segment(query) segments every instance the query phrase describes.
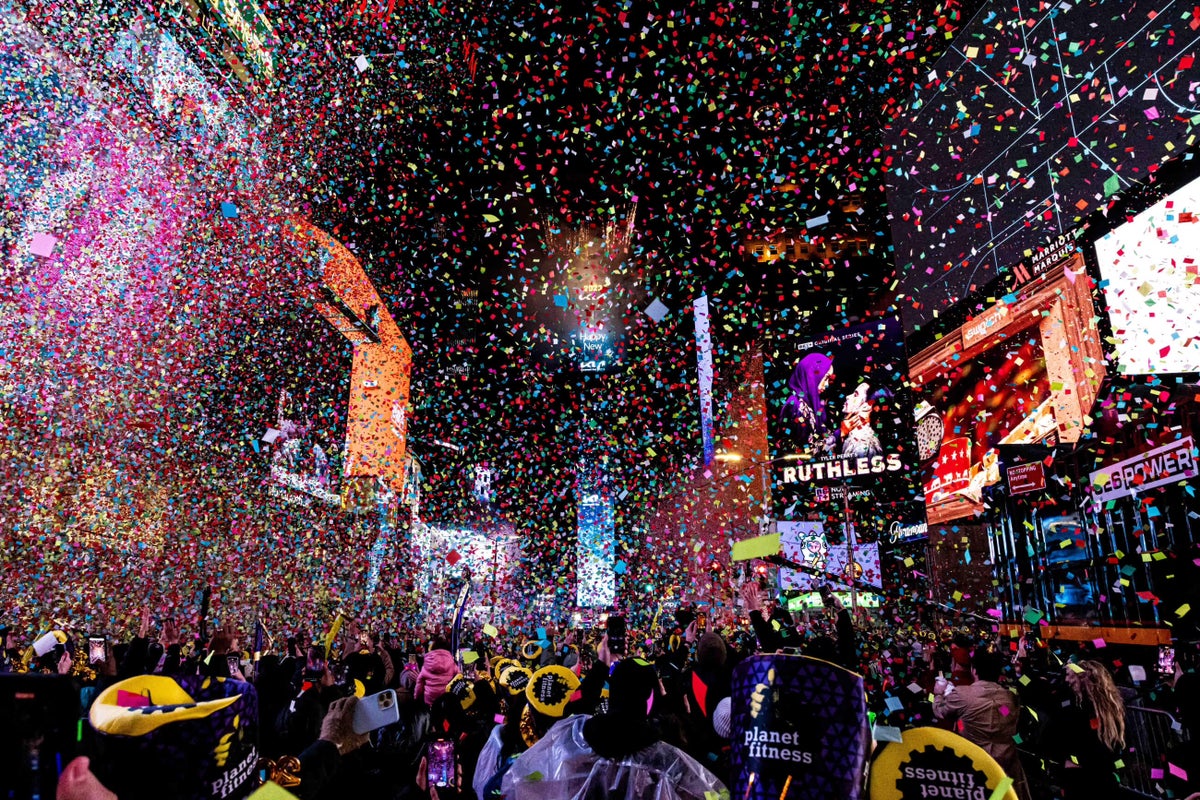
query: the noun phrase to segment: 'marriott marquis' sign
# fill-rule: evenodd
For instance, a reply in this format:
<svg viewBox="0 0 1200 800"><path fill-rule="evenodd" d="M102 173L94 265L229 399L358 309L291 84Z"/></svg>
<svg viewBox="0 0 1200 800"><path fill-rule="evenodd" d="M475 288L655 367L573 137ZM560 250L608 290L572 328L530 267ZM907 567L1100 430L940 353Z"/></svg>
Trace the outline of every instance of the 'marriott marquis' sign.
<svg viewBox="0 0 1200 800"><path fill-rule="evenodd" d="M1090 479L1092 498L1097 503L1132 495L1140 491L1194 477L1198 474L1196 464L1196 449L1191 436L1154 448L1132 458L1117 462L1091 473Z"/></svg>

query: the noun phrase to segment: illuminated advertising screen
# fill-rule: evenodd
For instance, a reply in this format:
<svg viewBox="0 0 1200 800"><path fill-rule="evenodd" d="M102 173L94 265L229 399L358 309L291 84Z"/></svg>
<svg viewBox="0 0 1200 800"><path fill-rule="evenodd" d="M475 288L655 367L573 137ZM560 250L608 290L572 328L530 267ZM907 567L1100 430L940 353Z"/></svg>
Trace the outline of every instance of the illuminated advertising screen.
<svg viewBox="0 0 1200 800"><path fill-rule="evenodd" d="M616 363L617 353L611 333L601 328L588 328L571 333L574 348L574 353L581 372L599 373L606 371Z"/></svg>
<svg viewBox="0 0 1200 800"><path fill-rule="evenodd" d="M293 217L286 229L310 266L319 288L310 298L321 315L353 345L353 364L350 390L344 473L346 477L382 478L391 491L398 493L403 490L407 436L412 350L382 301L358 259L339 242L306 220Z"/></svg>
<svg viewBox="0 0 1200 800"><path fill-rule="evenodd" d="M888 318L831 332L815 338L778 334L769 347L767 371L768 427L772 454L773 494L785 518L804 504L827 501L835 496L830 487L855 487L867 493L872 501L904 501L918 496L913 472L916 465L904 344L899 320Z"/></svg>
<svg viewBox="0 0 1200 800"><path fill-rule="evenodd" d="M585 493L578 504L577 519L578 526L577 563L577 605L582 608L599 608L613 605L616 593L614 564L615 517L612 499L602 492Z"/></svg>
<svg viewBox="0 0 1200 800"><path fill-rule="evenodd" d="M1145 375L1200 372L1200 178L1195 179L1093 242L1102 293L1107 306L1116 371L1124 374Z"/></svg>
<svg viewBox="0 0 1200 800"><path fill-rule="evenodd" d="M849 591L852 582L860 592L867 587L882 589L882 575L878 543L854 543L852 561L849 547L845 543L831 544L826 537L824 524L819 522L802 522L780 521L776 524L780 535L781 556L815 571L779 568L780 586L785 591L817 591L821 585L828 584L836 591Z"/></svg>
<svg viewBox="0 0 1200 800"><path fill-rule="evenodd" d="M446 622L462 579L469 576L474 587L470 596L469 607L492 611L493 600L499 605L523 602L523 590L516 578L521 562L520 540L510 524L492 521L470 526L430 525L419 522L413 526L411 535L412 577L415 591L423 600L421 611L428 621L441 625Z"/></svg>
<svg viewBox="0 0 1200 800"><path fill-rule="evenodd" d="M941 507L963 498L973 505L982 503L982 489L1000 481L999 444L1040 442L1055 437L1056 421L1049 400L1050 388L1039 342L1034 332L1027 332L1003 341L973 359L954 361L936 378L923 382L921 396L930 408L929 414L940 420L943 437L930 453L932 457L924 464L923 483L927 507Z"/></svg>
<svg viewBox="0 0 1200 800"><path fill-rule="evenodd" d="M1193 4L1154 0L1087 0L1065 3L986 0L937 61L919 70L903 115L888 131L887 197L901 283L903 320L908 328L925 325L1004 271L1031 257L1039 247L1076 227L1115 195L1144 180L1163 159L1186 146L1196 130L1198 29Z"/></svg>
<svg viewBox="0 0 1200 800"><path fill-rule="evenodd" d="M1001 481L1001 445L1074 443L1080 437L1106 371L1088 274L1081 253L1072 253L1034 279L990 305L976 308L977 314L912 357L909 371L918 404L913 414L929 525L976 515L982 511L984 489Z"/></svg>
<svg viewBox="0 0 1200 800"><path fill-rule="evenodd" d="M270 481L273 495L306 505L313 499L332 506L341 505L339 488L343 471L343 450L347 417L346 397L351 370L351 349L334 330L328 328L320 357L302 359L309 362L298 370L290 353L281 361L289 362L282 369L290 375L281 381L275 397L275 417L264 438L271 444ZM313 327L325 321L313 320Z"/></svg>

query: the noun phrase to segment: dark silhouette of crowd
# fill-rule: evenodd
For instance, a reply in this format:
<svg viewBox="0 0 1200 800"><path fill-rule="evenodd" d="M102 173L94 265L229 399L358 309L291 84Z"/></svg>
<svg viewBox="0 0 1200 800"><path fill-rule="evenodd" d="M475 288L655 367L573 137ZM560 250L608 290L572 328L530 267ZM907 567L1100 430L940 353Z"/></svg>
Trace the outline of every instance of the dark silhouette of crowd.
<svg viewBox="0 0 1200 800"><path fill-rule="evenodd" d="M1126 776L1135 754L1126 726L1127 705L1149 702L1178 723L1174 742L1151 768L1164 798L1195 798L1200 788L1200 755L1194 733L1200 714L1195 664L1177 664L1171 675L1149 676L1136 689L1113 680L1131 674L1082 647L1073 652L1030 635L1005 639L987 626L894 604L853 612L827 592L825 608L795 617L752 582L742 588L746 627L710 626L690 607L662 623L631 627L618 648L603 626L574 629L535 622L525 629L373 632L367 622L343 621L337 631L269 635L260 625L241 631L232 622L210 635L188 636L169 620L156 627L147 612L136 635L122 641L99 641L61 628L22 634L3 628L0 682L48 680L72 687L78 758L54 765L59 800L244 797L268 780L301 798L696 798L725 797L730 784L731 677L738 662L758 652L803 654L862 674L875 730L935 725L954 730L987 751L1012 779L1021 799L1130 797ZM18 719L4 738L3 779L13 784L2 797L36 796L36 770L21 760L42 740ZM396 717L360 733L354 718L359 705L390 690ZM211 735L218 717L229 734Z"/></svg>

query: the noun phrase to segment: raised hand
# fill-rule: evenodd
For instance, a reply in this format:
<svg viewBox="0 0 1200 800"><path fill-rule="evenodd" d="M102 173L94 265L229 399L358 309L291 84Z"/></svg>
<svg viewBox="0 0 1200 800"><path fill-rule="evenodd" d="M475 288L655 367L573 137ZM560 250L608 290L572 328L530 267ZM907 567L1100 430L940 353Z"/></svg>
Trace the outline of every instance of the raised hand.
<svg viewBox="0 0 1200 800"><path fill-rule="evenodd" d="M741 594L746 606L748 612L762 611L762 601L761 590L756 581L750 580L743 584L741 588Z"/></svg>
<svg viewBox="0 0 1200 800"><path fill-rule="evenodd" d="M178 645L181 641L181 636L178 623L172 620L165 620L163 625L159 640L164 649L168 648L173 645Z"/></svg>

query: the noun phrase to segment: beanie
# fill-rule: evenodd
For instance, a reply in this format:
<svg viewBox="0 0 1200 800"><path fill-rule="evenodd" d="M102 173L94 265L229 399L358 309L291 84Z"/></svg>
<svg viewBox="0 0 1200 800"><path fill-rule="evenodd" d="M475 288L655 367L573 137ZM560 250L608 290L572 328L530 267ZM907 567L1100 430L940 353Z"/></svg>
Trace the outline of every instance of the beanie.
<svg viewBox="0 0 1200 800"><path fill-rule="evenodd" d="M717 705L714 710L712 721L714 731L721 739L729 739L731 736L731 698L725 696Z"/></svg>

